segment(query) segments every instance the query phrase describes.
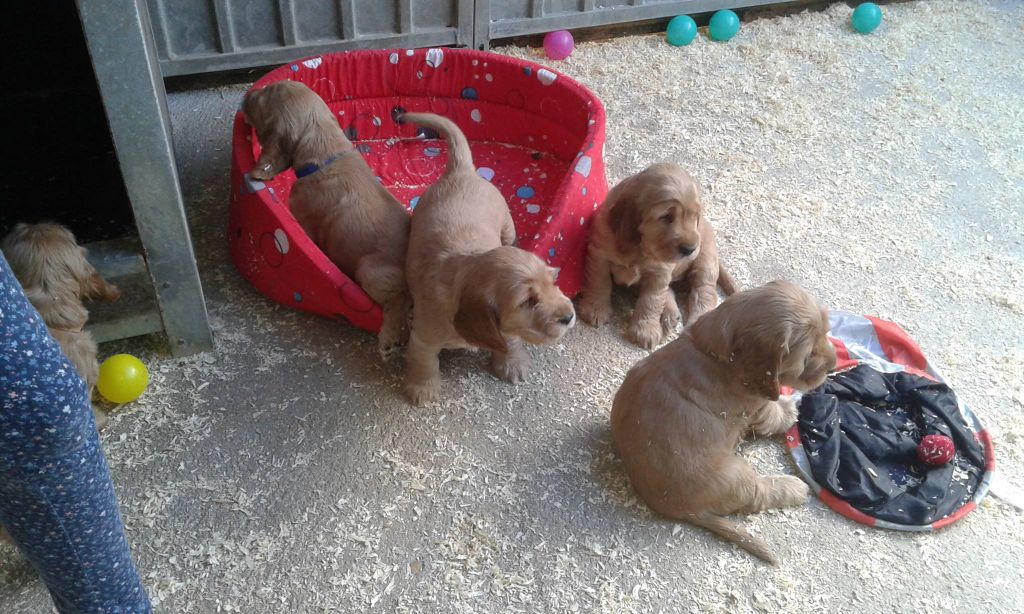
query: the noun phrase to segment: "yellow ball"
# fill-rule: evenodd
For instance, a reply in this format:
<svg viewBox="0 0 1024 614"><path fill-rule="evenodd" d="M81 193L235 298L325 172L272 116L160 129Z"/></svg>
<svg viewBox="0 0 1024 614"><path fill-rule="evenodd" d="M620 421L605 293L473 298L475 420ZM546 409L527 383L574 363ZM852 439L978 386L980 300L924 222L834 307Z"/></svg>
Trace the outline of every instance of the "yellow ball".
<svg viewBox="0 0 1024 614"><path fill-rule="evenodd" d="M126 354L117 354L106 359L100 366L97 388L103 397L113 403L122 404L130 402L138 398L144 391L148 385L149 375L146 366L136 357Z"/></svg>

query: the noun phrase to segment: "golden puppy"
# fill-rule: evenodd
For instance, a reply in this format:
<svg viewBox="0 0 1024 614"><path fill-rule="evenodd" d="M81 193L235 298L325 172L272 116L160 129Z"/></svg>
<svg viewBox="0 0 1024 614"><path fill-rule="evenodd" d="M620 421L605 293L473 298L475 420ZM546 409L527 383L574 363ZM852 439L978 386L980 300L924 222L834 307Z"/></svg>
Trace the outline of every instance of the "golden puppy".
<svg viewBox="0 0 1024 614"><path fill-rule="evenodd" d="M611 420L613 440L634 488L642 499L658 513L708 529L766 561L775 562L766 544L721 515L756 513L766 509L803 504L810 492L806 484L797 477L786 475L762 477L733 452L748 430L760 435L783 434L796 420L796 406L790 396L779 397L781 384L803 390L818 387L836 364L834 350L826 336L829 327L827 310L796 285L779 281L734 295L685 329L679 338L632 367L614 398Z"/></svg>
<svg viewBox="0 0 1024 614"><path fill-rule="evenodd" d="M602 326L610 316L612 283L629 286L639 283L639 298L627 331L630 341L651 350L675 329L680 320L680 311L670 284L679 280L689 292L687 303L687 325L715 306L718 298L716 285L720 285L726 295L734 294L736 286L719 261L713 228L703 216L698 184L684 169L672 163L658 163L621 182L611 190L597 215L588 249L585 283L579 308L580 319L595 326Z"/></svg>
<svg viewBox="0 0 1024 614"><path fill-rule="evenodd" d="M115 301L121 296L117 288L104 280L86 258L86 250L78 244L73 234L65 227L50 223L33 224L20 224L4 238L2 248L6 258L29 300L39 313L50 332L86 384L91 399L99 371L96 343L91 334L83 329L88 319L88 313L82 301L87 300ZM98 429L106 426L107 417L93 407Z"/></svg>
<svg viewBox="0 0 1024 614"><path fill-rule="evenodd" d="M304 230L321 250L346 274L354 278L364 291L383 308L383 322L378 338L378 348L383 358L388 359L405 340L408 330L409 297L404 275L404 266L409 228L409 213L376 179L374 173L344 134L330 109L317 94L299 82L282 81L248 93L243 103L243 114L256 131L263 150L250 175L253 179L268 180L292 166L297 177L289 197L291 211Z"/></svg>
<svg viewBox="0 0 1024 614"><path fill-rule="evenodd" d="M452 121L432 114L406 113L403 119L434 130L446 136L449 146L447 169L442 177L423 194L413 216L406 270L413 301L412 330L406 356L405 393L410 402L418 405L435 400L440 396L439 351L448 348L482 348L492 352L491 369L503 381L518 382L526 375L529 359L522 342L537 344L556 342L575 322L573 305L555 285L553 272L538 256L512 246L517 235L507 206L497 188L476 174L466 137Z"/></svg>

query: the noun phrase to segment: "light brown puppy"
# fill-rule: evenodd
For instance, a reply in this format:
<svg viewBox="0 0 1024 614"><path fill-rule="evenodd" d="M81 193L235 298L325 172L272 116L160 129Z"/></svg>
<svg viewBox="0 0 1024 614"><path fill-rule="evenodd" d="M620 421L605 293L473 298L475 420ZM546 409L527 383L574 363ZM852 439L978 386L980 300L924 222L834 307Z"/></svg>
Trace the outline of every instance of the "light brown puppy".
<svg viewBox="0 0 1024 614"><path fill-rule="evenodd" d="M836 364L834 351L826 335L829 327L827 310L795 284L779 281L734 295L685 329L679 338L639 362L628 373L613 402L611 428L614 442L636 492L655 512L708 529L766 561L776 563L766 544L721 515L757 513L765 509L801 505L810 494L807 485L797 477L786 475L762 477L734 453L738 443L749 430L758 435L783 434L796 420L796 406L791 396L780 397L780 385L805 390L819 386Z"/></svg>
<svg viewBox="0 0 1024 614"><path fill-rule="evenodd" d="M117 288L104 280L86 258L86 250L79 245L70 230L58 224L42 223L33 225L19 224L3 240L2 251L29 300L39 313L50 332L86 384L91 399L99 372L96 343L91 334L83 329L89 318L83 300L115 301L121 296ZM107 423L106 416L93 407L98 429L102 429Z"/></svg>
<svg viewBox="0 0 1024 614"><path fill-rule="evenodd" d="M460 129L448 119L433 114L407 113L403 119L444 134L449 144L447 169L442 177L423 194L413 216L406 270L413 301L412 331L406 357L405 396L417 406L440 398L439 351L448 348L480 348L492 351L491 369L499 378L512 383L524 378L530 361L522 342L540 344L557 342L575 322L573 305L555 285L553 271L537 256L513 246L517 235L507 205L499 191L475 172L468 144Z"/></svg>
<svg viewBox="0 0 1024 614"><path fill-rule="evenodd" d="M378 347L383 358L388 359L405 341L408 331L409 297L404 275L404 267L409 228L409 213L376 179L374 173L344 134L327 105L317 94L300 82L282 81L248 93L243 103L243 111L247 120L256 130L261 146L261 154L250 174L253 179L267 180L291 167L296 169L297 177L289 197L291 212L314 242L341 271L354 278L364 291L383 308L383 323L378 336Z"/></svg>
<svg viewBox="0 0 1024 614"><path fill-rule="evenodd" d="M683 169L672 163L658 163L622 181L611 190L596 217L588 249L585 283L579 307L580 318L595 326L602 326L611 314L612 283L629 286L639 284L639 297L627 330L628 339L645 349L652 349L677 327L681 317L675 294L669 284L678 280L688 293L686 324L691 323L716 305L718 298L716 285L720 285L727 296L735 293L735 284L720 263L712 225L703 217L698 183Z"/></svg>

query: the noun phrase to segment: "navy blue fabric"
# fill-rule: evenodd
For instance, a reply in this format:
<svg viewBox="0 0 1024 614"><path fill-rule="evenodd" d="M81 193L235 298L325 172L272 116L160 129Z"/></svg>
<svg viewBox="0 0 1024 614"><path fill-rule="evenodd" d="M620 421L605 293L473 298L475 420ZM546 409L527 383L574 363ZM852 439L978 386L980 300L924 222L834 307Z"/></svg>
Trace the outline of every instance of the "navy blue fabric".
<svg viewBox="0 0 1024 614"><path fill-rule="evenodd" d="M150 604L130 554L108 469L100 444L85 385L26 298L5 259L0 254L0 523L43 579L60 613L119 614L151 612Z"/></svg>
<svg viewBox="0 0 1024 614"><path fill-rule="evenodd" d="M815 481L858 510L875 518L905 525L924 526L949 515L969 501L978 487L985 468L984 449L960 414L955 395L949 387L917 375L906 373L880 373L865 364L831 375L821 387L804 395L800 403L798 427ZM917 447L922 437L929 434L942 434L952 438L957 454L949 464L931 468L917 460Z"/></svg>

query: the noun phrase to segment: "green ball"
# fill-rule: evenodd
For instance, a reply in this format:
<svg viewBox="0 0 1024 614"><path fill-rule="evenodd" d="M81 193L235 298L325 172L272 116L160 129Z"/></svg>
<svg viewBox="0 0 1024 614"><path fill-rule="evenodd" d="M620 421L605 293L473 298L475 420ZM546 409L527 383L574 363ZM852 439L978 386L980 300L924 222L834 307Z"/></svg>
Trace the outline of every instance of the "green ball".
<svg viewBox="0 0 1024 614"><path fill-rule="evenodd" d="M851 25L858 33L867 34L872 32L880 25L882 18L882 12L880 8L877 4L870 2L866 2L859 5L854 11L851 17Z"/></svg>
<svg viewBox="0 0 1024 614"><path fill-rule="evenodd" d="M697 27L695 22L691 17L684 15L680 15L671 19L667 27L666 34L667 42L674 46L685 46L692 42L696 36L697 32Z"/></svg>
<svg viewBox="0 0 1024 614"><path fill-rule="evenodd" d="M732 10L718 10L711 18L709 24L709 34L711 39L717 41L727 41L733 37L738 31L740 27L740 22L738 17Z"/></svg>

